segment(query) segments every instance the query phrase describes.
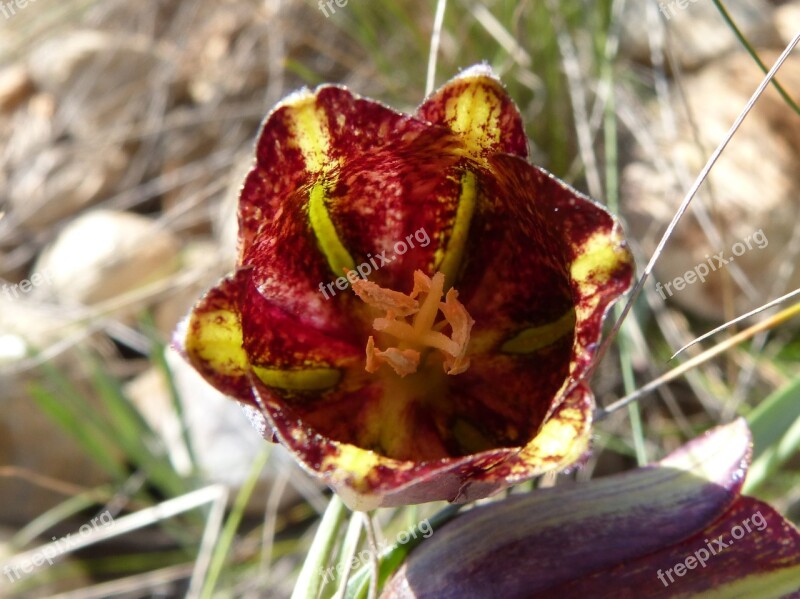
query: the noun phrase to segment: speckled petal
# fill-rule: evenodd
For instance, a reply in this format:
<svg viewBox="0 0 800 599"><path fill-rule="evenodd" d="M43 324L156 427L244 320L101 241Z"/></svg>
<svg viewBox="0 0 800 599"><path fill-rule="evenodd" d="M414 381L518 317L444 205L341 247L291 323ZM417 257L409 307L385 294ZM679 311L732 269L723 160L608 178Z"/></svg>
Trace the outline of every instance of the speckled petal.
<svg viewBox="0 0 800 599"><path fill-rule="evenodd" d="M314 91L304 90L291 95L275 108L265 121L257 145L255 166L246 179L240 198L240 256L245 257L252 240L263 233L263 229L284 206L299 202L304 208L310 203L312 225L321 249L332 258L342 261L347 249L339 247L339 233L328 216L329 203L336 201L328 195L337 184L340 169L354 159L387 148L398 147L412 156L417 149L415 140L421 135L432 131L430 125L409 115L399 113L377 102L356 96L343 87L324 85ZM438 138L446 138L449 134L445 129L438 133ZM334 270L337 276L342 275L338 265Z"/></svg>
<svg viewBox="0 0 800 599"><path fill-rule="evenodd" d="M570 373L575 377L581 374L592 360L601 331L604 317L611 304L631 286L634 268L633 259L618 221L603 207L537 166L522 165L520 160L510 156L495 156L490 160L501 186L500 197L507 197L516 191L516 198L524 200L508 207L519 218L524 218L525 213L536 213L559 245L574 308L575 331ZM525 338L517 338L524 346ZM545 337L551 333L547 330L543 330Z"/></svg>
<svg viewBox="0 0 800 599"><path fill-rule="evenodd" d="M265 119L256 147L256 163L246 180L241 194L240 209L240 231L241 253L245 253L249 244L282 205L294 192L324 171L333 168L350 152L357 147L362 150L388 143L386 135L402 131L402 123L411 121L408 117L387 108L376 102L359 98L343 88L335 86L322 86L315 91L301 90L284 99Z"/></svg>
<svg viewBox="0 0 800 599"><path fill-rule="evenodd" d="M485 483L493 484L498 479L505 480L507 485L517 484L546 472L562 470L579 462L581 458L589 449L594 401L591 391L583 386L579 386L563 399L526 445L492 470L475 477L471 484L476 488L472 494L476 499L482 496L479 490L480 486Z"/></svg>
<svg viewBox="0 0 800 599"><path fill-rule="evenodd" d="M586 452L593 401L590 391L576 380L590 362L607 306L629 286L633 268L615 220L601 207L527 162L527 144L519 111L489 67L477 66L462 73L428 98L414 115L402 114L334 85L301 91L284 100L265 120L256 148L256 162L242 189L240 205L240 250L236 274L204 298L190 318L185 351L193 365L216 387L250 405L266 437L277 436L309 471L321 476L357 509L441 500L466 501L484 497L513 483L571 464ZM443 320L427 322L438 303L420 307L419 332L401 320L413 305L390 309L424 279L435 282ZM358 278L369 278L358 295Z"/></svg>
<svg viewBox="0 0 800 599"><path fill-rule="evenodd" d="M417 116L433 123L446 126L464 138L469 154L473 159L480 160L498 152L514 154L523 158L528 157L527 142L519 110L506 92L502 83L487 65L477 65L466 70L433 93L417 110Z"/></svg>
<svg viewBox="0 0 800 599"><path fill-rule="evenodd" d="M175 345L207 382L223 393L247 403L255 403L249 379L249 359L242 345L243 337L238 298L239 290L243 281L249 280L249 273L238 271L207 292L196 305L183 325L176 334Z"/></svg>
<svg viewBox="0 0 800 599"><path fill-rule="evenodd" d="M437 253L459 245L458 211L464 191L460 177L461 143L449 130L392 111L378 103L358 98L343 89L327 86L300 97L299 105L290 103L277 110L267 121L259 146L259 159L240 196L243 215L252 214L251 227L242 222L243 239L241 263L253 267L258 288L267 298L310 325L332 330L352 327L341 314L351 311L352 292L343 276L360 276L399 291L409 291L413 272L418 269L432 274ZM285 184L279 180L284 161L287 168L303 168L304 176ZM285 149L273 136L286 134Z"/></svg>
<svg viewBox="0 0 800 599"><path fill-rule="evenodd" d="M305 326L293 315L286 312L263 297L250 279L239 280L240 285L239 296L241 300L241 322L243 333L243 347L249 359L252 370L263 382L277 392L295 393L324 391L336 387L342 380L346 369L358 369L362 361L363 350L352 335L329 336L314 327Z"/></svg>
<svg viewBox="0 0 800 599"><path fill-rule="evenodd" d="M364 510L440 500L462 503L485 497L506 488L518 473L522 479L574 463L585 450L588 439L590 398L577 394L573 400L565 402L544 430L537 443L527 448L524 459L518 458L519 448L503 448L484 451L463 457L424 461L393 459L355 445L332 440L330 435L320 435L309 423L313 421L307 415L301 417L257 378L253 382L269 427L267 431L274 429L278 438L310 473L322 477L352 509ZM356 398L363 404L369 398L369 390L363 390ZM344 411L348 422L359 422L358 416ZM420 428L415 442L424 443L425 431ZM507 468L503 465L507 462L513 466Z"/></svg>

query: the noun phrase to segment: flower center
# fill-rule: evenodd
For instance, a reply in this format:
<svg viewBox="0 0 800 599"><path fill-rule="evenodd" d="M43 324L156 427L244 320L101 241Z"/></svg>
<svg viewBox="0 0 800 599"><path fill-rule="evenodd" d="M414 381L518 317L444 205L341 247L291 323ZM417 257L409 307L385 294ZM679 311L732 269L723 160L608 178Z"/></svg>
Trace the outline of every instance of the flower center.
<svg viewBox="0 0 800 599"><path fill-rule="evenodd" d="M441 299L444 292L444 274L438 271L431 279L418 269L414 274L414 286L410 295L384 288L365 280L356 281L352 286L356 294L368 305L386 313L373 321L374 329L397 340L397 345L381 350L376 347L374 337L370 335L366 348L366 370L371 373L376 371L385 363L402 377L417 371L423 353L432 350L442 353L445 372L450 375L460 374L468 369L470 361L466 354L471 329L474 321L457 298L458 292L454 289L448 290L443 303ZM448 325L452 331L449 338L443 331ZM437 320L440 311L443 317Z"/></svg>

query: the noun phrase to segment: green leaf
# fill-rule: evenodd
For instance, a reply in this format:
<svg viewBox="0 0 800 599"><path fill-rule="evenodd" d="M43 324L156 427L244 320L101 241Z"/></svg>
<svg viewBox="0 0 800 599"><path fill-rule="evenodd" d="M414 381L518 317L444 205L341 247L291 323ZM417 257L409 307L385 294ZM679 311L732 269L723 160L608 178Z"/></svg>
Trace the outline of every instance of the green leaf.
<svg viewBox="0 0 800 599"><path fill-rule="evenodd" d="M63 386L61 396L57 397L43 386L39 384L32 384L28 390L31 397L43 412L47 416L64 431L74 438L87 455L116 480L123 480L126 475L125 469L115 457L118 453L110 439L92 418L83 418L81 409L75 409L72 395ZM86 410L94 409L81 399L81 403L86 405Z"/></svg>
<svg viewBox="0 0 800 599"><path fill-rule="evenodd" d="M224 526L211 558L208 575L201 595L201 599L209 599L213 596L214 590L224 567L226 558L235 538L236 533L241 523L248 503L270 456L270 446L266 446L255 459L247 479L240 489L230 514Z"/></svg>
<svg viewBox="0 0 800 599"><path fill-rule="evenodd" d="M320 523L295 586L291 599L314 599L318 597L323 585L323 578L321 574L334 552L337 536L348 510L336 494L331 499Z"/></svg>
<svg viewBox="0 0 800 599"><path fill-rule="evenodd" d="M190 491L190 485L173 468L160 438L151 428L125 395L119 382L105 371L102 365L90 359L92 380L95 389L102 400L118 446L123 449L128 459L147 473L149 480L169 497L176 497Z"/></svg>
<svg viewBox="0 0 800 599"><path fill-rule="evenodd" d="M746 417L752 431L754 442L753 456L754 460L744 487L745 493L751 493L765 482L791 457L800 449L800 377L797 378L769 396Z"/></svg>
<svg viewBox="0 0 800 599"><path fill-rule="evenodd" d="M408 540L404 543L399 542L386 549L379 557L380 562L378 588L379 590L386 581L402 564L411 551L426 539L426 532L420 529L421 522L407 530ZM368 564L360 569L350 580L347 588L346 599L364 599L367 595L371 570ZM452 505L442 510L427 520L429 530L434 531L456 516L462 506L458 505ZM428 537L432 535L428 532Z"/></svg>

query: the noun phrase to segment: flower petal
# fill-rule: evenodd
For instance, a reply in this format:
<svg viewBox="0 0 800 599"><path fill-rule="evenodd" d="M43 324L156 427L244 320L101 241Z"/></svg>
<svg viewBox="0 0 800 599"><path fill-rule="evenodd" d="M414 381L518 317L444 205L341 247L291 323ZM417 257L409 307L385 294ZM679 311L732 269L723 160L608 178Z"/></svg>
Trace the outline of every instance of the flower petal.
<svg viewBox="0 0 800 599"><path fill-rule="evenodd" d="M463 170L460 166L463 149L458 139L446 129L415 120L415 128L394 139L398 142L369 152L355 153L331 176L324 203L327 215L361 275L384 287L409 293L416 269L432 275L443 252L459 247L464 230L463 224L469 224L470 188L462 182Z"/></svg>
<svg viewBox="0 0 800 599"><path fill-rule="evenodd" d="M505 486L516 484L547 472L561 470L577 463L588 450L594 401L591 392L584 387L578 387L561 403L522 449L514 451L508 458L488 472L478 473L462 491L468 500L478 499L487 495L483 488L487 483L490 489L499 480L505 481Z"/></svg>
<svg viewBox="0 0 800 599"><path fill-rule="evenodd" d="M571 373L574 378L580 375L590 363L600 335L603 319L608 309L631 285L634 267L632 256L624 239L619 223L605 208L540 168L528 165L511 156L493 156L491 162L501 187L498 197L515 197L519 207L509 206L510 210L522 219L525 212L538 214L560 246L558 253L563 257L576 322ZM532 335L533 339L550 337L555 331L538 328ZM521 331L516 341L510 341L511 346L528 343L526 331ZM554 318L552 324L559 322Z"/></svg>
<svg viewBox="0 0 800 599"><path fill-rule="evenodd" d="M428 124L393 110L377 102L359 97L342 87L325 85L313 91L303 90L288 97L272 111L265 121L257 145L255 166L246 179L240 198L240 255L244 257L252 240L286 202L301 200L305 205L307 197L291 198L298 189L319 180L326 185L318 189L326 191L334 184L337 169L355 157L373 152L384 147L396 145L399 139L406 143L422 132L431 128ZM323 202L321 196L314 211L324 217ZM341 269L335 269L336 277L341 275ZM329 230L327 234L336 234Z"/></svg>
<svg viewBox="0 0 800 599"><path fill-rule="evenodd" d="M287 371L316 368L341 369L360 366L363 360L363 349L356 331L338 330L335 335L330 335L319 329L303 323L298 316L285 311L260 293L251 279L239 277L239 296L241 300L241 323L243 331L243 346L253 367Z"/></svg>
<svg viewBox="0 0 800 599"><path fill-rule="evenodd" d="M299 414L297 406L289 406L259 379L253 378L254 386L269 426L264 429L271 434L273 428L277 437L309 472L324 479L351 509L363 510L440 500L462 503L485 497L506 488L517 475L522 480L572 463L587 448L589 412L591 401L585 397L564 404L545 428L539 441L527 449L525 457L519 458L519 448L504 448L482 451L465 457L423 461L393 459L353 444L333 440L331 434L319 435L314 419L320 412ZM363 389L354 397L359 403L349 403L349 411L343 409L340 420L343 425L360 423L356 410L371 398L369 391ZM423 445L436 435L435 431L426 430L427 419L420 419L414 433L414 442ZM505 467L507 460L512 466Z"/></svg>
<svg viewBox="0 0 800 599"><path fill-rule="evenodd" d="M333 440L330 435L319 435L307 415L298 418L296 406L291 407L277 397L274 391L265 386L259 379L253 378L253 384L268 425L264 430L270 435L274 428L278 440L291 451L302 466L313 475L322 477L340 496L351 509L366 511L384 506L395 506L439 500L462 501L460 490L476 472L487 470L509 456L513 450L501 449L463 458L424 461L393 459L353 444ZM435 435L435 431L424 430L425 420L419 420L420 427L415 431L415 442L424 446ZM343 426L362 423L360 417L351 410L359 405L351 402L348 407L351 411L343 410ZM362 390L352 398L361 404L371 401L370 389ZM496 491L506 486L501 481L493 485ZM358 432L363 434L363 426Z"/></svg>
<svg viewBox="0 0 800 599"><path fill-rule="evenodd" d="M238 295L241 281L249 278L247 273L240 271L224 279L215 287L208 291L193 309L185 323L176 334L176 346L206 381L223 393L244 402L254 404L255 400L251 388L248 375L250 364L243 346L243 336L238 305Z"/></svg>
<svg viewBox="0 0 800 599"><path fill-rule="evenodd" d="M457 163L463 159L463 144L448 130L393 111L376 102L361 99L340 88L328 86L291 97L268 118L259 142L257 163L241 193L241 264L255 267L254 276L260 291L287 311L301 315L309 324L329 326L342 310L343 288L333 284L354 269L385 287L404 290L416 269L432 273L437 252L457 247L464 232L457 215L463 194Z"/></svg>
<svg viewBox="0 0 800 599"><path fill-rule="evenodd" d="M520 113L500 82L487 65L478 65L466 70L433 93L417 110L417 116L432 123L444 125L465 138L469 155L476 160L481 160L496 152L510 153L524 158L528 155L527 142Z"/></svg>
<svg viewBox="0 0 800 599"><path fill-rule="evenodd" d="M619 572L618 565L686 539L707 527L728 510L736 499L750 451L750 439L744 420L737 420L695 441L661 463L627 473L585 483L542 490L476 508L450 522L414 551L388 584L382 598L480 598L494 596L511 599L537 596L621 596L610 594L553 594L553 590L571 581L609 568ZM651 586L659 584L653 570Z"/></svg>
<svg viewBox="0 0 800 599"><path fill-rule="evenodd" d="M473 334L475 351L490 353L501 351L506 343L512 343L507 348L509 354L532 354L564 337L571 338L574 330L574 303L567 261L559 232L545 217L540 207L538 171L524 160L506 155L507 163L479 176L476 206L456 283L460 299L476 322ZM535 338L539 343L513 341L519 335ZM573 210L584 208L580 205Z"/></svg>
<svg viewBox="0 0 800 599"><path fill-rule="evenodd" d="M532 596L528 599L544 599L556 595L562 597L637 597L635 593L621 594L620 589L648 589L647 597L660 598L695 596L709 598L757 597L761 599L795 597L800 585L800 532L769 505L749 497L740 497L720 518L688 539L626 563L622 567L610 568ZM680 565L680 577L676 571L676 565Z"/></svg>

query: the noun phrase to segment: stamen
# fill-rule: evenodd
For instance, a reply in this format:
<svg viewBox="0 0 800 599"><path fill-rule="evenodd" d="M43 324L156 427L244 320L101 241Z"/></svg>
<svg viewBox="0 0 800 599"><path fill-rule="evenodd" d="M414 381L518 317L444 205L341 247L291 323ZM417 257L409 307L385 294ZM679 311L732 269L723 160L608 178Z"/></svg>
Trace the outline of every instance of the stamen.
<svg viewBox="0 0 800 599"><path fill-rule="evenodd" d="M375 372L385 363L402 377L415 372L419 365L423 351L433 349L442 353L445 373L453 375L460 374L468 369L470 361L466 355L470 334L474 321L457 298L457 290L450 289L441 303L444 287L444 274L438 271L431 279L418 269L414 274L414 287L410 295L381 287L374 283L363 280L356 281L352 286L356 294L367 304L387 314L383 317L378 317L373 322L374 329L399 340L398 346L380 350L376 348L374 338L370 336L366 348L366 371ZM449 324L452 331L450 338L441 331ZM435 322L440 311L444 320ZM408 317L413 317L411 323L407 322ZM423 296L420 305L419 296Z"/></svg>

